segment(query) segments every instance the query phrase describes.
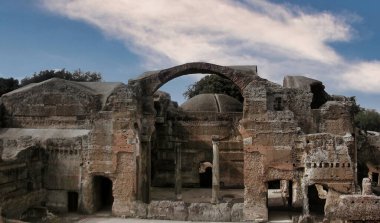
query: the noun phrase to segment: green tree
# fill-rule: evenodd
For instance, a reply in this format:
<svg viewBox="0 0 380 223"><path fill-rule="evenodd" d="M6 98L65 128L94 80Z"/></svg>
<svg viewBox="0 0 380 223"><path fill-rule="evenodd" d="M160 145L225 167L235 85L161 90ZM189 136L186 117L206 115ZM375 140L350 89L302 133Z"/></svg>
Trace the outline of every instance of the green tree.
<svg viewBox="0 0 380 223"><path fill-rule="evenodd" d="M242 102L244 100L242 95L238 87L230 80L226 78L216 75L212 74L214 75L208 75L191 85L188 88L183 94L185 98L189 99L197 95L205 93L215 93L226 94L233 97Z"/></svg>
<svg viewBox="0 0 380 223"><path fill-rule="evenodd" d="M362 109L356 114L355 119L355 125L359 128L366 131L380 131L380 114L374 110L366 109Z"/></svg>
<svg viewBox="0 0 380 223"><path fill-rule="evenodd" d="M0 78L0 96L6 93L14 90L18 88L19 88L19 81L17 79L11 78Z"/></svg>
<svg viewBox="0 0 380 223"><path fill-rule="evenodd" d="M24 86L31 83L37 83L53 78L59 78L72 81L90 82L94 82L101 81L102 77L100 73L96 72L83 72L79 69L75 71L72 73L64 69L60 70L48 70L40 71L39 73L35 73L30 77L25 77L25 78L21 80L21 86Z"/></svg>

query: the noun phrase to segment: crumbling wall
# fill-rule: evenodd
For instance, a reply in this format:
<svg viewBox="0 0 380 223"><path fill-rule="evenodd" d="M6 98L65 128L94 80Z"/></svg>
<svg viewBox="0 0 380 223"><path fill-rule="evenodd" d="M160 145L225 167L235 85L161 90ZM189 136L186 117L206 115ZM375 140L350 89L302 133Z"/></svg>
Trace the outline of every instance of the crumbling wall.
<svg viewBox="0 0 380 223"><path fill-rule="evenodd" d="M318 183L318 182L341 181L346 181L351 182L354 178L353 166L355 162L351 156L353 148L346 141L344 137L323 133L325 134L310 134L305 137L306 143L304 152L305 172L305 176L311 181Z"/></svg>
<svg viewBox="0 0 380 223"><path fill-rule="evenodd" d="M289 110L289 103L285 100L287 97L286 92L280 86L267 82L256 83L249 84L244 94L244 115L241 123L244 128L242 131L245 153L244 158L245 193L244 194L245 203L244 210L244 219L249 220L259 220L264 221L268 219L267 198L267 181L274 180L288 179L297 182L299 176L296 172L296 168L300 162L294 152L298 132L297 125L293 112ZM278 106L280 101L283 106Z"/></svg>
<svg viewBox="0 0 380 223"><path fill-rule="evenodd" d="M305 166L305 171L303 176L304 186L317 185L324 185L327 189L327 196L320 197L322 199L326 199L324 210L325 216L330 219L333 218L339 200L339 196L343 194L350 194L355 192L355 172L354 170L356 161L353 155L355 150L354 139L349 133L343 136L325 133L319 134L310 134L305 136L305 145L302 159Z"/></svg>
<svg viewBox="0 0 380 223"><path fill-rule="evenodd" d="M120 84L105 88L107 93L99 92L85 84L77 84L55 79L26 87L4 95L1 100L4 106L3 127L16 127L20 130L30 131L33 127L45 132L33 132L40 135L57 133L64 129L74 132L84 130L79 136L64 136L36 138L21 133L22 144L18 145L16 141L0 139L2 157L11 157L31 145L37 145L45 148L49 156L47 169L43 169L47 182L40 176L33 179L41 179L41 187L32 186L36 189L47 186L47 205L63 210L65 205L65 194L68 190L79 192L79 210L90 213L95 212L97 199L94 177L103 176L112 181L112 191L113 199L112 212L116 215L146 217L156 218L160 213L158 203L150 203L151 169L151 150L155 147L166 151L166 160L172 160L171 155L172 143L180 143L184 151L184 158L200 154L198 148L210 149L211 136L227 137L225 142L220 143L221 179L229 184L236 180L242 168L244 179L244 204L235 204L232 208L229 204L185 205L179 204L179 211L170 204L165 204L162 209L169 210L173 219L180 213L187 213L187 220L207 220L215 216L222 220L242 219L247 220L264 221L268 220L267 197L268 189L267 182L273 180L287 180L293 182L293 205L300 207L302 202L306 211L305 187L316 183L327 187L325 213L329 215L335 211L341 194L353 193L355 166L354 139L349 135L353 132L352 125L351 102L346 100L336 101L314 100L315 94L310 87L312 83L317 83L320 93L322 84L313 80L306 80L307 89L285 88L258 77L255 70L239 67L226 67L204 63L191 63L151 73L129 82L129 85ZM169 80L195 71L203 73L215 73L231 79L242 91L244 98L243 116L227 117L203 114L192 118L177 112L164 94L154 96L153 92ZM224 169L227 164L237 169L237 173ZM26 168L10 163L6 163L13 169ZM185 172L187 168L196 164L184 162ZM195 174L189 174L187 179L195 179ZM223 171L230 173L223 177ZM18 194L15 198L25 196ZM26 174L20 171L21 177ZM166 181L171 176L165 176ZM0 176L0 180L6 179Z"/></svg>
<svg viewBox="0 0 380 223"><path fill-rule="evenodd" d="M46 200L46 190L42 189L38 190L37 190L24 194L20 194L16 196L11 199L8 199L4 201L3 200L1 204L2 212L2 216L12 219L16 218L20 218L23 212L24 213L29 208L35 206L39 206L45 202Z"/></svg>
<svg viewBox="0 0 380 223"><path fill-rule="evenodd" d="M353 116L350 109L351 109L352 103L349 101L345 102L333 101L328 101L320 108L320 112L319 125L319 132L324 132L339 135L344 135L347 133L354 133L353 119L352 121Z"/></svg>
<svg viewBox="0 0 380 223"><path fill-rule="evenodd" d="M19 191L32 191L44 188L47 194L43 199L47 206L52 209L58 211L66 212L68 207L67 202L67 191L73 191L80 192L80 175L81 153L88 145L88 130L42 129L23 129L14 128L10 129L2 129L1 134L2 142L1 147L3 147L2 158L8 160L3 162L5 167L10 166L12 169L14 165L16 169L10 172L13 177L19 181L7 182L8 188L14 188L15 193L7 191L7 195L13 194L16 196L8 199L14 199L23 194ZM37 150L40 151L40 155L34 152L28 152ZM0 180L6 180L6 177L2 176ZM25 203L26 206L32 203ZM38 204L34 203L34 205L42 205Z"/></svg>
<svg viewBox="0 0 380 223"><path fill-rule="evenodd" d="M103 176L109 178L113 184L112 194L114 198L112 209L113 214L131 216L132 202L136 199L137 189L137 184L136 179L138 175L136 165L140 152L137 147L141 142L138 135L138 130L135 128L140 128L141 123L138 123L138 115L136 98L133 96L138 92L129 88L125 85L121 85L115 89L108 98L102 111L97 114L94 119L94 124L90 136L90 145L88 149L83 152L83 157L82 190L80 207L84 211L90 213L97 211L94 202L94 182L93 178L96 176Z"/></svg>
<svg viewBox="0 0 380 223"><path fill-rule="evenodd" d="M373 195L365 195L367 196L359 195L342 195L339 201L338 206L334 214L336 218L344 220L355 221L380 221L380 216L379 212L380 208L380 197Z"/></svg>
<svg viewBox="0 0 380 223"><path fill-rule="evenodd" d="M73 82L54 78L44 82L29 85L3 95L2 100L4 107L4 127L31 128L90 128L90 117L94 112L99 110L101 106L100 96L91 91L90 89L79 86Z"/></svg>
<svg viewBox="0 0 380 223"><path fill-rule="evenodd" d="M309 92L302 89L286 89L286 94L287 98L286 101L290 110L294 113L294 116L297 121L297 125L300 127L300 131L301 131L305 134L316 133L317 131L313 122L312 114L312 110L310 105L312 101L313 94Z"/></svg>
<svg viewBox="0 0 380 223"><path fill-rule="evenodd" d="M46 157L42 150L38 148L30 148L19 153L15 159L11 161L0 160L0 207L4 216L12 218L17 218L32 205L41 205L41 202L45 201L46 191L42 189L44 183L42 174L44 169L46 166ZM1 144L2 147L7 145Z"/></svg>

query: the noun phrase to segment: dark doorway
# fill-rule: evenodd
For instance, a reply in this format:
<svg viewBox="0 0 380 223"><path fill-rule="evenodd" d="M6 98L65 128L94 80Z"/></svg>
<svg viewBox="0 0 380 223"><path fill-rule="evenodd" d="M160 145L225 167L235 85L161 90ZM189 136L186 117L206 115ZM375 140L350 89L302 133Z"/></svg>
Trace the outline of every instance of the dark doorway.
<svg viewBox="0 0 380 223"><path fill-rule="evenodd" d="M113 201L112 188L112 182L109 178L101 176L95 176L94 179L94 193L95 191L94 201L97 210L104 211L110 211L112 208Z"/></svg>
<svg viewBox="0 0 380 223"><path fill-rule="evenodd" d="M78 208L78 194L77 192L73 192L69 191L68 194L68 211L71 212L76 212Z"/></svg>
<svg viewBox="0 0 380 223"><path fill-rule="evenodd" d="M199 173L200 179L200 187L203 188L211 188L212 186L212 168L210 167L208 167L206 168L204 173Z"/></svg>
<svg viewBox="0 0 380 223"><path fill-rule="evenodd" d="M324 215L324 213L325 199L321 199L318 194L318 191L315 185L310 185L312 186L308 186L308 195L309 205L309 209L312 214L320 215Z"/></svg>
<svg viewBox="0 0 380 223"><path fill-rule="evenodd" d="M380 186L380 185L378 185L379 175L379 173L372 173L372 185L374 186Z"/></svg>
<svg viewBox="0 0 380 223"><path fill-rule="evenodd" d="M293 195L293 182L291 181L289 181L288 190L288 197L287 201L289 209L290 208L292 208L293 200L292 201Z"/></svg>
<svg viewBox="0 0 380 223"><path fill-rule="evenodd" d="M276 180L272 181L269 181L268 184L268 189L280 189L280 180Z"/></svg>

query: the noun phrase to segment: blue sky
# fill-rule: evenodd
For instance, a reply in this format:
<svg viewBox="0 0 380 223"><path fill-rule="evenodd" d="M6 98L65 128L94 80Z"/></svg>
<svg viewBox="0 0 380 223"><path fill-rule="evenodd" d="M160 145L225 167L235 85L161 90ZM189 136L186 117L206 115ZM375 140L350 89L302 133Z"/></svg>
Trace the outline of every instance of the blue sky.
<svg viewBox="0 0 380 223"><path fill-rule="evenodd" d="M328 93L357 97L358 103L363 106L380 110L379 98L380 94L380 26L378 26L380 1L374 0L359 1L355 0L312 0L273 1L251 0L232 1L228 0L189 1L185 0L147 0L143 1L127 0L114 0L105 2L100 0L34 0L0 0L0 76L22 78L40 70L65 68L69 70L78 69L101 72L105 81L117 81L126 82L145 71L165 68L188 62L203 61L225 65L258 65L259 75L280 84L285 75L304 75L324 81ZM199 74L176 79L163 86L162 90L170 92L174 101L183 102L182 94L191 83L200 78Z"/></svg>

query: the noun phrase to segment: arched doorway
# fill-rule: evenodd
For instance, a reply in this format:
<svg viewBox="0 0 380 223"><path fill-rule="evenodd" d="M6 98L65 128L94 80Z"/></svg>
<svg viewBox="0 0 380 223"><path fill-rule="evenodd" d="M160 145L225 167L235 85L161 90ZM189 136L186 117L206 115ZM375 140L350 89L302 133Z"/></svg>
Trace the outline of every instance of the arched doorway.
<svg viewBox="0 0 380 223"><path fill-rule="evenodd" d="M154 105L153 94L164 84L173 79L184 75L201 73L204 74L214 74L225 77L233 82L240 90L244 98L244 108L242 113L241 126L238 130L241 137L241 148L244 148L242 154L238 154L239 161L237 165L244 169L244 173L250 171L249 180L244 179L244 211L246 220L267 219L267 210L262 211L262 207L266 207L265 200L267 199L262 199L265 194L265 182L261 181L256 181L253 179L262 179L262 173L266 172L261 170L265 165L252 165L253 160L260 160L260 155L252 150L252 146L253 142L252 137L255 130L250 127L256 123L256 119L253 116L266 113L268 97L275 97L271 94L266 94L267 88L277 88L278 86L258 76L256 66L237 66L231 67L199 62L194 63L189 63L158 71L154 71L145 73L138 78L134 80L129 81L129 88L131 91L131 101L137 102L135 117L136 121L142 124L139 132L141 136L141 157L145 160L140 168L146 172L139 175L138 181L139 185L137 194L142 194L137 198L146 203L150 203L151 199L150 194L151 181L150 174L151 170L150 165L151 151L152 151L150 139L155 129L155 121L163 119L156 119L156 109L160 110L163 108ZM264 140L262 142L263 146L272 143ZM235 162L232 156L230 156L231 162ZM173 138L175 144L177 139ZM255 172L251 172L254 168Z"/></svg>
<svg viewBox="0 0 380 223"><path fill-rule="evenodd" d="M210 100L196 99L207 103L196 103L192 105L217 104L209 107L216 110L203 110L199 109L187 110L195 106L180 107L182 112L178 115L171 106L170 97L167 93L159 91L155 92L159 87L171 80L180 76L195 73L215 74L229 78L240 90L250 82L241 82L235 77L247 75L247 79L255 77L254 73L247 74L242 71L241 75L232 68L203 63L193 63L179 66L146 75L139 79L143 92L142 108L144 108L143 127L142 131L146 130L146 135L142 132L143 138L151 140L141 144L147 146L141 149L144 157L151 158L150 167L142 169L148 169L152 172L140 175L150 176L150 193L145 189L149 188L141 185L140 190L152 197L148 200L142 200L147 203L151 200L173 200L174 193L180 184L186 190L197 190L197 194L204 192L205 196L198 200L191 196L191 201L204 202L211 202L212 168L207 168L203 173L199 173L200 162L204 161L213 162L212 136L215 135L223 139L219 142L220 152L219 170L220 174L220 189L239 190L239 202L243 201L244 175L244 157L242 137L239 131L238 124L242 118L243 104L237 101L241 105L240 110L236 110L236 103L232 103L228 96L216 94L203 95ZM236 192L232 191L220 196L229 200L236 200ZM181 173L181 182L177 183L176 173ZM178 161L182 163L181 167L176 167ZM153 124L150 128L145 124ZM178 160L178 150L181 154ZM166 113L167 108L172 109ZM184 199L190 196L183 196ZM140 182L145 181L141 178ZM149 165L148 161L144 162ZM222 106L227 104L230 106Z"/></svg>
<svg viewBox="0 0 380 223"><path fill-rule="evenodd" d="M201 162L199 170L199 184L201 188L211 188L212 186L212 164L209 162Z"/></svg>
<svg viewBox="0 0 380 223"><path fill-rule="evenodd" d="M111 211L113 202L112 185L113 185L112 181L108 178L103 176L94 176L93 180L94 198L94 202L95 210L98 211Z"/></svg>

